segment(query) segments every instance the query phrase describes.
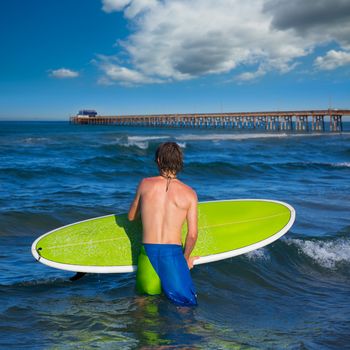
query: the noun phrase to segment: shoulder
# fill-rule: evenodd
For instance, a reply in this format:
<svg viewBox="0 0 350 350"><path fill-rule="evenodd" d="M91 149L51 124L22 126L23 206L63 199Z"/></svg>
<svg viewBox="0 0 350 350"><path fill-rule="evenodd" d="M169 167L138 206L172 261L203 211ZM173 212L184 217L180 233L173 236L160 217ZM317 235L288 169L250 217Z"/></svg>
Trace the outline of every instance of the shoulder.
<svg viewBox="0 0 350 350"><path fill-rule="evenodd" d="M146 177L148 178L144 178L139 182L144 184L151 183L157 181L159 177Z"/></svg>
<svg viewBox="0 0 350 350"><path fill-rule="evenodd" d="M156 177L149 177L147 178L143 178L139 183L139 188L141 189L148 186L152 185L157 179Z"/></svg>
<svg viewBox="0 0 350 350"><path fill-rule="evenodd" d="M179 182L180 186L181 186L183 191L185 192L189 199L191 199L193 201L198 201L197 196L197 194L195 190L189 186L184 183L180 181Z"/></svg>

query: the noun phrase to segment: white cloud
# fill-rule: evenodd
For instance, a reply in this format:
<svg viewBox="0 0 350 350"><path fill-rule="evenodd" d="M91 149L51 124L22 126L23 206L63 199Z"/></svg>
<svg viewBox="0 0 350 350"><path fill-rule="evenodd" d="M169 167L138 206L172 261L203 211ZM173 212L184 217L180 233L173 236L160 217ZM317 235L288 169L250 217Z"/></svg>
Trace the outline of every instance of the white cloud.
<svg viewBox="0 0 350 350"><path fill-rule="evenodd" d="M157 5L157 0L102 0L103 4L103 10L108 13L115 11L120 11L125 10L125 17L132 18L136 16L142 12L151 8Z"/></svg>
<svg viewBox="0 0 350 350"><path fill-rule="evenodd" d="M100 55L99 58L98 65L100 69L105 75L99 79L99 83L103 85L111 85L117 83L122 85L131 86L149 83L154 83L158 82L158 81L147 76L136 70L121 66L115 58L113 57L104 56Z"/></svg>
<svg viewBox="0 0 350 350"><path fill-rule="evenodd" d="M49 73L50 76L54 78L64 79L67 78L75 78L79 76L79 73L75 71L65 68L61 68L56 70L51 70Z"/></svg>
<svg viewBox="0 0 350 350"><path fill-rule="evenodd" d="M123 8L129 4L132 0L103 0L103 8L102 6L103 11L107 12L108 13L115 11L119 11L123 10Z"/></svg>
<svg viewBox="0 0 350 350"><path fill-rule="evenodd" d="M257 79L257 78L265 75L266 73L266 71L261 67L255 71L251 72L246 72L242 73L237 76L236 76L235 80L242 82L252 81L253 80Z"/></svg>
<svg viewBox="0 0 350 350"><path fill-rule="evenodd" d="M315 43L335 40L343 47L349 47L350 43L350 0L319 0L315 1L295 0L265 0L264 11L273 16L272 22L272 26L280 30L292 30L302 36L306 36L313 39Z"/></svg>
<svg viewBox="0 0 350 350"><path fill-rule="evenodd" d="M127 56L127 65L118 57L118 63L110 61L109 69L105 69L105 64L103 60L99 63L105 74L101 80L111 80L125 84L136 84L184 80L210 74L233 73L238 66L247 70L238 76L236 80L247 81L262 76L270 71L286 73L293 69L297 64L298 59L311 53L318 44L332 40L345 45L336 23L329 26L329 34L319 33L319 27L303 27L303 31L293 27L294 22L284 24L286 13L282 11L287 4L286 0L252 0L244 2L240 0L103 0L103 9L107 12L122 10L131 23L132 32L125 41L119 43L123 49L123 53L120 57ZM326 11L325 0L322 0L322 11ZM278 3L277 7L272 6L274 2ZM330 1L328 7L333 7ZM252 67L257 67L253 73ZM311 19L307 16L305 21Z"/></svg>
<svg viewBox="0 0 350 350"><path fill-rule="evenodd" d="M332 70L342 66L349 65L350 63L350 53L348 52L343 51L329 50L325 56L320 56L316 58L314 64L318 69L323 70Z"/></svg>

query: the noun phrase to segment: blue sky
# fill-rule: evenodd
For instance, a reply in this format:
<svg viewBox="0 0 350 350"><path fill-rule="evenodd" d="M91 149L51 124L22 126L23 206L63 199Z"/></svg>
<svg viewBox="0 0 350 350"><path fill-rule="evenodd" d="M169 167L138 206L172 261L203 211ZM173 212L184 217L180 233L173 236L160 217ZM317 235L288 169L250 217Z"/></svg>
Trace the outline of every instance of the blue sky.
<svg viewBox="0 0 350 350"><path fill-rule="evenodd" d="M1 48L0 63L0 120L65 120L81 108L94 108L101 114L114 115L126 114L216 112L301 109L350 108L350 2L346 0L289 1L285 0L251 0L247 2L236 0L168 0L7 0L0 3Z"/></svg>

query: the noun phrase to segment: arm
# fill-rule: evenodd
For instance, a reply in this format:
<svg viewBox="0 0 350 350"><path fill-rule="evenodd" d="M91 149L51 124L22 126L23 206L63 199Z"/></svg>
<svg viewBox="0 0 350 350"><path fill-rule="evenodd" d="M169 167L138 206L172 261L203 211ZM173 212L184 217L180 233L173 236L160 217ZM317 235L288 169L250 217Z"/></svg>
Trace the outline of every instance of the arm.
<svg viewBox="0 0 350 350"><path fill-rule="evenodd" d="M199 257L190 257L192 251L193 251L198 235L198 201L196 193L194 192L193 198L192 198L189 209L187 213L187 222L188 230L186 238L185 245L184 255L190 269L193 267L193 261Z"/></svg>
<svg viewBox="0 0 350 350"><path fill-rule="evenodd" d="M142 180L138 186L134 199L131 205L128 213L128 217L129 221L134 221L139 216L140 212L140 204L141 192Z"/></svg>

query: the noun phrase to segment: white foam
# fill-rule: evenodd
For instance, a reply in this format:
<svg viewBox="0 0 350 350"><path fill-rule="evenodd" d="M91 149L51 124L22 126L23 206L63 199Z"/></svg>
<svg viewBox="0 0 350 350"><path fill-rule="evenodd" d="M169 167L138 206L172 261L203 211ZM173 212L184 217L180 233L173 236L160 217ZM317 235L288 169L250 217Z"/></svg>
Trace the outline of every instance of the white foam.
<svg viewBox="0 0 350 350"><path fill-rule="evenodd" d="M138 141L128 140L127 143L123 144L124 146L128 147L135 146L141 149L148 149L149 143L150 142L144 141Z"/></svg>
<svg viewBox="0 0 350 350"><path fill-rule="evenodd" d="M121 138L116 138L117 144L124 147L130 147L134 146L139 148L142 149L147 149L149 145L149 142L141 139L135 139L127 137L127 139L120 137Z"/></svg>
<svg viewBox="0 0 350 350"><path fill-rule="evenodd" d="M307 161L303 161L301 162L297 162L297 164L315 166L320 166L337 167L341 168L346 167L350 167L350 162L341 162L337 163L329 162L317 162ZM292 162L288 162L286 163L281 163L282 165L295 164Z"/></svg>
<svg viewBox="0 0 350 350"><path fill-rule="evenodd" d="M350 162L338 162L340 163L327 162L321 163L323 162L300 162L309 165L324 166L328 166L337 168L350 167Z"/></svg>
<svg viewBox="0 0 350 350"><path fill-rule="evenodd" d="M270 257L266 248L259 248L261 249L254 250L245 254L245 255L249 260L256 261L261 261L261 260L265 261L270 259Z"/></svg>
<svg viewBox="0 0 350 350"><path fill-rule="evenodd" d="M296 239L286 239L286 243L289 245L295 245L302 253L306 255L320 265L327 268L331 269L335 267L337 263L346 263L350 262L350 240L346 239L336 239L332 241L316 241Z"/></svg>
<svg viewBox="0 0 350 350"><path fill-rule="evenodd" d="M339 163L331 163L331 166L336 167L350 167L350 162L343 162Z"/></svg>
<svg viewBox="0 0 350 350"><path fill-rule="evenodd" d="M332 135L334 134L322 133L307 133L303 134L279 133L252 133L234 132L232 133L223 133L189 134L183 134L173 137L169 135L136 136L127 136L127 141L125 141L121 138L117 138L117 142L121 145L126 147L135 146L143 149L147 149L149 145L149 141L161 141L173 138L177 141L180 147L186 148L186 141L211 141L215 143L222 141L238 141L252 139L276 139L292 137L302 137L319 136ZM327 164L327 165L343 167L344 166L348 167L350 163L344 162L345 163Z"/></svg>
<svg viewBox="0 0 350 350"><path fill-rule="evenodd" d="M336 132L332 132L327 131L323 132L307 132L301 133L295 132L297 133L292 133L288 134L288 136L293 137L317 137L321 136L325 137L340 136L338 135L345 136L349 136L350 134L350 132L340 132L342 133Z"/></svg>
<svg viewBox="0 0 350 350"><path fill-rule="evenodd" d="M149 145L149 141L158 140L163 140L169 138L169 136L162 135L160 136L127 136L127 137L126 141L125 138L121 137L120 138L116 138L117 143L122 146L126 147L130 147L134 146L139 148L142 149L148 149Z"/></svg>
<svg viewBox="0 0 350 350"><path fill-rule="evenodd" d="M158 136L127 136L127 137L126 141L125 138L121 137L116 138L117 144L125 147L129 147L133 146L137 147L141 149L148 149L150 140L151 141L158 140L161 142L166 139L170 139L170 136L162 135ZM180 147L182 148L186 148L186 142L177 142Z"/></svg>
<svg viewBox="0 0 350 350"><path fill-rule="evenodd" d="M168 139L170 137L168 136L163 135L161 136L128 136L128 141L131 142L139 142L148 141L164 139Z"/></svg>
<svg viewBox="0 0 350 350"><path fill-rule="evenodd" d="M240 132L235 132L231 133L220 133L198 134L186 134L180 135L176 137L177 140L188 141L220 141L233 140L231 141L239 140L237 141L248 139L261 139L294 137L298 137L330 136L334 136L337 134L329 133L292 133L278 132L274 133L262 132L252 132L248 133ZM344 132L340 135L349 135L350 133L344 133Z"/></svg>
<svg viewBox="0 0 350 350"><path fill-rule="evenodd" d="M178 145L182 148L186 148L186 142L177 142Z"/></svg>
<svg viewBox="0 0 350 350"><path fill-rule="evenodd" d="M34 144L44 142L49 140L48 138L40 137L28 137L23 140L24 143L29 144Z"/></svg>
<svg viewBox="0 0 350 350"><path fill-rule="evenodd" d="M249 139L264 138L283 138L289 135L285 133L275 134L268 133L266 134L260 133L236 133L232 134L203 134L199 135L193 134L188 134L180 135L176 137L177 140L186 141L216 141L237 140Z"/></svg>

